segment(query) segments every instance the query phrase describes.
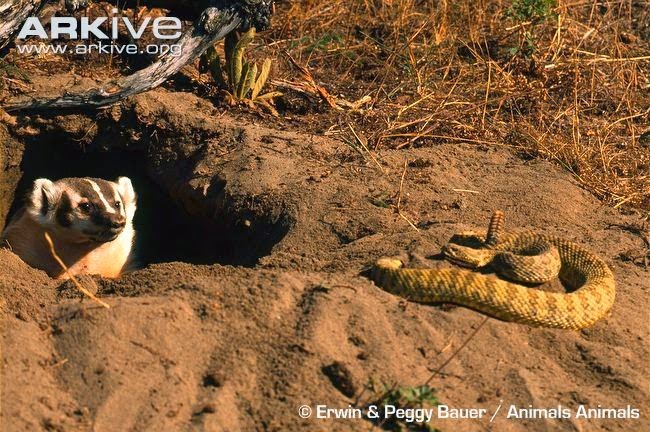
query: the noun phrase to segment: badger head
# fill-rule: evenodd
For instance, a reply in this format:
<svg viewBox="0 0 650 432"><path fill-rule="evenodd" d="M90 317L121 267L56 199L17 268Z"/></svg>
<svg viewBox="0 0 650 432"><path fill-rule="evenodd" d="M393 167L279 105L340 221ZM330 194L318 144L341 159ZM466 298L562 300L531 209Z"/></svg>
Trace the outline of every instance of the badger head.
<svg viewBox="0 0 650 432"><path fill-rule="evenodd" d="M93 178L65 178L54 182L43 178L36 180L26 200L26 210L31 218L60 239L78 243L89 242L109 242L117 238L126 227L131 225L136 208L136 197L130 178L120 177L114 182Z"/></svg>

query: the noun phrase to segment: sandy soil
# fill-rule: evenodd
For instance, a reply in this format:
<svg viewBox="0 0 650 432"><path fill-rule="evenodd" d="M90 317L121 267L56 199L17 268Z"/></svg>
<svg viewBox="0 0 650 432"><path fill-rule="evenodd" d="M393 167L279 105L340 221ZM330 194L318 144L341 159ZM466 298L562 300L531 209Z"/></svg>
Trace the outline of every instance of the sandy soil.
<svg viewBox="0 0 650 432"><path fill-rule="evenodd" d="M538 230L566 237L598 253L611 265L617 280L618 295L611 316L580 332L531 328L490 319L462 351L431 382L441 402L452 407L487 408L489 415L481 420L434 420L433 425L444 431L648 431L649 272L643 261L648 248L635 230L639 219L602 205L553 163L523 159L506 149L454 144L416 149L380 152L379 167L340 141L267 127L264 120L252 125L216 111L208 102L190 94L155 90L95 116L74 113L57 117L34 116L13 131L5 149L20 153L23 146L51 146L91 155L100 150L141 152L143 172L197 220L208 222L215 231L203 237L202 243L230 249L217 255L238 266L171 262L153 264L117 280L96 280L99 295L111 305L109 311L80 298L69 282L60 283L27 266L8 250L0 250L0 295L2 299L2 430L103 431L205 430L342 431L372 429L369 421L300 419L298 406L324 404L337 409L367 403L377 396L365 389L370 381L407 386L421 385L466 339L484 318L468 308L410 304L377 288L361 274L380 255L401 255L412 266L449 266L434 257L453 232L485 226L493 209L505 210L509 228ZM545 408L579 406L642 409L642 419L506 419L500 414L492 424L488 419L502 400L505 406ZM156 233L159 248L184 248L170 226ZM17 166L4 161L0 177L5 192L15 190ZM413 226L395 212L399 195L401 211ZM3 193L6 209L14 194ZM148 221L140 219L138 229L146 231Z"/></svg>

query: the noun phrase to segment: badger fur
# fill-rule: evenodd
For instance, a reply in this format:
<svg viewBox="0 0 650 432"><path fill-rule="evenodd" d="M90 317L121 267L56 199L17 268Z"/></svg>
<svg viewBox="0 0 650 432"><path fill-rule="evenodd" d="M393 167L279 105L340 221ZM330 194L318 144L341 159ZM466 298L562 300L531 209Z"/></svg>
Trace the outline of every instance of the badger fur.
<svg viewBox="0 0 650 432"><path fill-rule="evenodd" d="M136 196L130 178L120 176L115 182L94 178L66 178L55 181L43 178L37 179L26 198L24 207L16 214L2 234L2 244L10 249L29 265L46 271L51 277L63 279L69 277L53 257L44 236L47 231L51 237L57 254L67 266L70 274L96 274L106 277L117 277L131 265L135 233L132 223L136 208Z"/></svg>

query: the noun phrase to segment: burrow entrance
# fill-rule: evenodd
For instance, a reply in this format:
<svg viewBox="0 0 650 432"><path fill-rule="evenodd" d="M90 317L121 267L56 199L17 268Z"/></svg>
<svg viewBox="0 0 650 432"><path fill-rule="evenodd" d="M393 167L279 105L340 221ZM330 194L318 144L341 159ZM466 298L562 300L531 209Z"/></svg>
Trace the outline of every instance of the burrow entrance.
<svg viewBox="0 0 650 432"><path fill-rule="evenodd" d="M218 215L213 219L190 215L163 190L147 173L146 155L143 150L80 151L72 146L58 143L51 143L41 137L27 141L21 164L22 176L15 190L13 203L7 218L7 223L23 203L23 198L31 188L34 180L42 177L54 180L65 177L95 177L113 180L120 176L130 177L138 197L138 206L134 220L136 232L136 257L139 269L149 264L176 261L197 264L210 264L215 263L253 267L262 257L269 254L271 250L288 232L290 224L283 217L273 223L262 217L258 219L253 211L247 211L242 216L248 223L242 224L230 217L220 223ZM227 208L223 208L224 213L233 213Z"/></svg>

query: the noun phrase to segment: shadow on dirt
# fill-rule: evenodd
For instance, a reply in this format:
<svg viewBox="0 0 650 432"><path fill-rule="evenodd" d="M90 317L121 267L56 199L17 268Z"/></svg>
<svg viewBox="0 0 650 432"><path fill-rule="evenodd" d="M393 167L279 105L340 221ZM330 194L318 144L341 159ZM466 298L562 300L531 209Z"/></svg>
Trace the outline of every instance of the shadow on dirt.
<svg viewBox="0 0 650 432"><path fill-rule="evenodd" d="M143 150L80 151L73 146L52 143L42 136L26 143L21 168L23 175L15 190L13 203L7 221L22 206L23 200L35 179L43 177L54 180L66 177L95 177L113 180L120 176L130 177L138 196L138 208L134 222L137 234L136 243L137 259L140 266L155 263L180 261L196 264L209 264L216 263L249 266L254 266L260 258L268 254L274 245L284 237L290 226L281 221L275 224L256 223L255 216L252 212L236 223L199 216L190 215L183 207L173 200L165 190L154 181L148 171L146 155ZM224 186L221 182L215 181L209 193L214 194ZM226 213L230 212L226 201L222 210Z"/></svg>

